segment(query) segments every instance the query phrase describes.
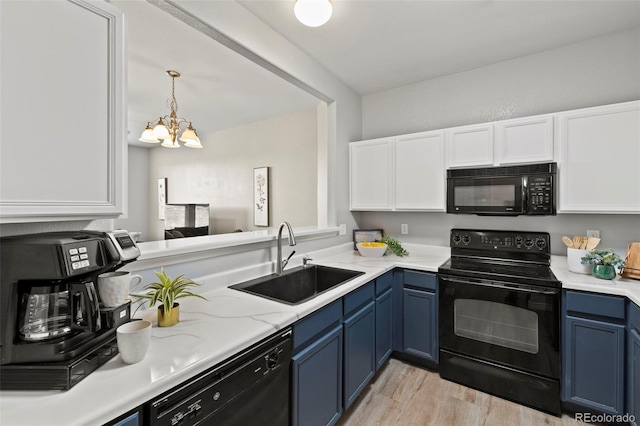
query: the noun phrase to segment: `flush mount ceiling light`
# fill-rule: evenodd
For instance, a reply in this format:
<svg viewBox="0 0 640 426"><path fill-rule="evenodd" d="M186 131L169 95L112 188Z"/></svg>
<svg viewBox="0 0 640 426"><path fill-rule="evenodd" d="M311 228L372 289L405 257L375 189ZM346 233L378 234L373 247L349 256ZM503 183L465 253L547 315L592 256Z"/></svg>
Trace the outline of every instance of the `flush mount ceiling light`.
<svg viewBox="0 0 640 426"><path fill-rule="evenodd" d="M148 143L158 143L162 140L162 146L169 148L180 148L178 140L184 142L185 147L196 148L202 148L202 145L191 122L183 118L177 118L177 111L178 107L175 95L175 79L181 76L179 72L172 70L168 70L167 73L172 79L172 87L170 103L170 114L148 123L139 140ZM178 133L182 131L181 135L178 139ZM182 129L183 124L186 128Z"/></svg>
<svg viewBox="0 0 640 426"><path fill-rule="evenodd" d="M332 5L330 0L296 0L294 11L296 18L303 24L310 27L318 27L326 23L330 18L332 14Z"/></svg>

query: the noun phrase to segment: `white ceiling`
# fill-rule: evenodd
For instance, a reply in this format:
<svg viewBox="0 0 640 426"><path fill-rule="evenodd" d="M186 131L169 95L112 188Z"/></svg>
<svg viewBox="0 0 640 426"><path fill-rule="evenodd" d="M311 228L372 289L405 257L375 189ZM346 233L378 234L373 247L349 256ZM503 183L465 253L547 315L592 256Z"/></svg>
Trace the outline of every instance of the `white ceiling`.
<svg viewBox="0 0 640 426"><path fill-rule="evenodd" d="M360 94L372 93L444 75L455 73L640 26L640 0L505 0L501 1L369 0L332 0L334 12L329 22L322 27L310 28L299 23L293 16L294 0L237 0L249 11L303 50ZM174 69L183 74L176 82L176 95L180 109L178 114L192 121L200 134L216 131L315 106L317 99L144 1L110 0L124 12L129 26L128 34L129 142L136 141L146 122L168 113L166 101L170 95L171 81L164 71ZM193 3L194 13L208 6L206 0ZM180 5L188 10L190 2L181 0Z"/></svg>
<svg viewBox="0 0 640 426"><path fill-rule="evenodd" d="M332 0L334 11L329 23L317 28L304 27L293 16L293 1L251 0L238 0L243 6L325 66L331 72L361 94L376 92L436 77L472 69L634 27L640 26L640 2L635 0L576 1L572 0L446 1L424 0Z"/></svg>
<svg viewBox="0 0 640 426"><path fill-rule="evenodd" d="M194 29L147 2L136 0L110 0L113 4L125 13L127 29L128 109L129 144L150 148L160 145L137 142L147 123L169 113L168 101L171 95L171 79L165 72L171 68L182 73L176 80L175 93L178 105L178 116L191 121L201 137L206 134L317 106L319 100Z"/></svg>

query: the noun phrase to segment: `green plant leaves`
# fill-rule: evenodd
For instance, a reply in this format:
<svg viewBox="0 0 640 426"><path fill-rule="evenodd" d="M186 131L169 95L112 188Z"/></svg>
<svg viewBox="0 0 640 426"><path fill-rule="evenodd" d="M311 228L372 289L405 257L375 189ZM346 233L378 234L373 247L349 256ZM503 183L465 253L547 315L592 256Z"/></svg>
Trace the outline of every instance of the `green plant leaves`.
<svg viewBox="0 0 640 426"><path fill-rule="evenodd" d="M581 258L581 264L603 265L607 265L614 266L620 270L624 265L624 260L618 255L617 255L613 249L609 248L610 249L594 249Z"/></svg>
<svg viewBox="0 0 640 426"><path fill-rule="evenodd" d="M387 250L385 254L391 253L401 257L405 256L410 253L404 249L401 244L398 240L388 236L384 235L380 241L381 242L387 244Z"/></svg>
<svg viewBox="0 0 640 426"><path fill-rule="evenodd" d="M203 285L185 277L180 275L173 279L167 275L163 267L160 272L155 271L158 281L146 285L142 288L147 292L139 293L132 293L131 295L138 298L135 302L138 302L144 299L149 299L149 306L155 306L159 301L163 306L165 313L169 313L177 299L188 297L196 297L207 300L204 296L194 293L189 288Z"/></svg>

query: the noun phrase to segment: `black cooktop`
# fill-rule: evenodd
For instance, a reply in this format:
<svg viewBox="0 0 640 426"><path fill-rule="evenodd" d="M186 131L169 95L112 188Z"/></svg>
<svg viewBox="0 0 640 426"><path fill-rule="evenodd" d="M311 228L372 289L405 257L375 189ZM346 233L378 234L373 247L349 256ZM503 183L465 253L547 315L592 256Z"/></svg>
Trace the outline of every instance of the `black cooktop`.
<svg viewBox="0 0 640 426"><path fill-rule="evenodd" d="M438 268L439 273L477 279L507 281L519 284L536 285L550 287L561 287L560 283L551 270L550 266L550 238L548 233L512 231L497 231L458 229L451 229L450 242L452 257Z"/></svg>
<svg viewBox="0 0 640 426"><path fill-rule="evenodd" d="M517 261L495 261L453 257L438 268L439 273L450 275L487 280L507 281L519 284L536 285L550 287L560 287L561 283L557 279L551 270L549 266L538 264L529 264Z"/></svg>

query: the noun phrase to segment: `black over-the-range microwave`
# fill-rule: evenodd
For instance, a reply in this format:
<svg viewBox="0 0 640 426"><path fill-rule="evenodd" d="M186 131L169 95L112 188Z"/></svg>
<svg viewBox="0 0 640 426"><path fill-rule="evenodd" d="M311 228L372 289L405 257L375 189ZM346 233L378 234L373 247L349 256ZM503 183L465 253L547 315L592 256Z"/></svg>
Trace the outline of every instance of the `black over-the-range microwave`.
<svg viewBox="0 0 640 426"><path fill-rule="evenodd" d="M447 169L447 213L506 216L529 215L556 215L556 185L557 163L542 163L525 165L489 167L468 169Z"/></svg>

